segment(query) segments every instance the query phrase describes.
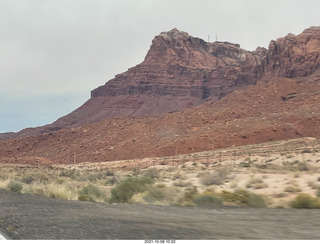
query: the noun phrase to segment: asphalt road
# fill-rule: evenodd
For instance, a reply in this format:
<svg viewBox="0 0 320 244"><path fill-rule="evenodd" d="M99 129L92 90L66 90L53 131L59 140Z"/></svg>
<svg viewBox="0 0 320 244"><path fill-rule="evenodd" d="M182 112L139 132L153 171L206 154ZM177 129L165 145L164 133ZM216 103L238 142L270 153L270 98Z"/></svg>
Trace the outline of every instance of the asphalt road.
<svg viewBox="0 0 320 244"><path fill-rule="evenodd" d="M126 240L136 239L140 240L151 239L185 239L189 240L236 239L320 239L320 210L270 209L232 208L205 209L200 208L153 206L123 204L113 205L97 203L59 200L36 196L16 194L10 192L0 191L0 232L10 239L20 239L29 240L38 239L61 240L76 239L88 240L92 239L99 240L117 239Z"/></svg>

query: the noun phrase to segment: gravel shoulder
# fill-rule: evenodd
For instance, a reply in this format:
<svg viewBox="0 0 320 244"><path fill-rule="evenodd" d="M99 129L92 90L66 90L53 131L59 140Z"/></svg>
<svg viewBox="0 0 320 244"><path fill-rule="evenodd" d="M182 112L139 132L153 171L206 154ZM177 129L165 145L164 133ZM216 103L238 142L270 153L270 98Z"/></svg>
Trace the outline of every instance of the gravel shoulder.
<svg viewBox="0 0 320 244"><path fill-rule="evenodd" d="M0 191L0 229L2 234L12 239L22 239L26 240L39 239L66 240L71 239L75 240L80 239L86 240L93 239L120 239L124 240L137 239L199 239L203 240L220 239L320 239L320 210L272 209L230 208L207 209L195 208L124 204L113 205L98 203L58 200L43 197Z"/></svg>

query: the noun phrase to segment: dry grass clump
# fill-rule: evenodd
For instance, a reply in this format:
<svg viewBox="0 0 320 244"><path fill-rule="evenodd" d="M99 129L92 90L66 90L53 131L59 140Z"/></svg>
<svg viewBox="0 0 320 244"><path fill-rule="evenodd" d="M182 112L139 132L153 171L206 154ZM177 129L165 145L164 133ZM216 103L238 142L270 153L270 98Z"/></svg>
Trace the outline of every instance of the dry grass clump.
<svg viewBox="0 0 320 244"><path fill-rule="evenodd" d="M318 184L312 181L308 181L308 186L315 190L316 190L320 189L320 184Z"/></svg>
<svg viewBox="0 0 320 244"><path fill-rule="evenodd" d="M178 188L171 186L167 187L166 185L162 184L158 184L149 187L148 190L141 194L141 198L142 198L144 203L148 203L165 205L169 205L173 204L177 202L180 191ZM133 200L137 203L137 197Z"/></svg>
<svg viewBox="0 0 320 244"><path fill-rule="evenodd" d="M313 197L310 196L310 195L302 193L300 193L295 199L290 202L290 206L293 208L299 208L312 209L317 208L315 209L320 209L320 202L319 198Z"/></svg>
<svg viewBox="0 0 320 244"><path fill-rule="evenodd" d="M285 187L284 191L290 193L294 193L301 192L301 189L299 187L292 185Z"/></svg>
<svg viewBox="0 0 320 244"><path fill-rule="evenodd" d="M191 183L187 181L183 181L180 180L176 181L173 183L174 186L179 187L186 187L191 185Z"/></svg>
<svg viewBox="0 0 320 244"><path fill-rule="evenodd" d="M31 184L25 187L23 192L38 195L44 196L52 198L61 199L72 200L76 200L77 196L76 192L75 192L70 189L69 189L64 185L53 183L46 184L44 185L36 183Z"/></svg>
<svg viewBox="0 0 320 244"><path fill-rule="evenodd" d="M239 206L245 206L257 208L263 208L267 207L267 203L265 198L261 195L256 194L252 192L242 189L237 189L232 192L228 191L222 191L219 195L223 200L225 202L235 204Z"/></svg>
<svg viewBox="0 0 320 244"><path fill-rule="evenodd" d="M308 171L312 169L312 168L308 163L299 161L300 160L296 160L292 162L283 162L283 169L291 171Z"/></svg>
<svg viewBox="0 0 320 244"><path fill-rule="evenodd" d="M199 192L198 191L197 187L193 186L189 186L191 187L186 188L184 192L182 197L180 197L177 203L178 205L183 206L195 206L194 199L195 195Z"/></svg>
<svg viewBox="0 0 320 244"><path fill-rule="evenodd" d="M228 174L227 170L221 169L216 171L209 173L211 172L207 172L200 174L200 180L201 184L208 186L213 185L222 185L227 178Z"/></svg>
<svg viewBox="0 0 320 244"><path fill-rule="evenodd" d="M253 178L246 184L246 188L262 189L267 187L267 184L264 183L262 178Z"/></svg>
<svg viewBox="0 0 320 244"><path fill-rule="evenodd" d="M178 172L174 174L172 178L174 180L180 179L181 180L186 180L187 179L186 175L181 173L182 172Z"/></svg>
<svg viewBox="0 0 320 244"><path fill-rule="evenodd" d="M279 192L281 193L277 193L273 195L275 198L282 198L287 196L287 194L283 192Z"/></svg>
<svg viewBox="0 0 320 244"><path fill-rule="evenodd" d="M219 198L214 195L214 194L206 192L206 193L196 195L193 200L196 205L202 207L214 207L221 206L223 205L223 201Z"/></svg>
<svg viewBox="0 0 320 244"><path fill-rule="evenodd" d="M143 178L144 177L148 177L154 179L156 179L160 177L160 171L156 168L151 168L146 170L145 169L142 173Z"/></svg>

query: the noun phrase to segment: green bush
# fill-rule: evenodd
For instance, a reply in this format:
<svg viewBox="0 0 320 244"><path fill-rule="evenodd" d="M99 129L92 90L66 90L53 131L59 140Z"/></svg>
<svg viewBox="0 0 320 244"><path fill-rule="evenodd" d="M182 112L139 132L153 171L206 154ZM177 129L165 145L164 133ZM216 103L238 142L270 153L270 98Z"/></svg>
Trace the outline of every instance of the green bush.
<svg viewBox="0 0 320 244"><path fill-rule="evenodd" d="M290 206L293 208L303 209L307 209L320 208L320 202L318 198L314 198L307 194L301 193L295 198L295 199L290 202Z"/></svg>
<svg viewBox="0 0 320 244"><path fill-rule="evenodd" d="M111 191L111 196L109 200L110 203L114 203L119 202L124 203L129 201L133 195L137 193L146 191L148 186L154 183L152 179L147 177L140 177L142 178L135 177L131 177L122 181L114 187Z"/></svg>
<svg viewBox="0 0 320 244"><path fill-rule="evenodd" d="M84 187L83 187L81 191L79 191L79 195L82 196L82 195L85 196L85 195L89 196L90 199L97 198L101 198L103 195L103 193L100 188L94 185L90 184L88 185Z"/></svg>
<svg viewBox="0 0 320 244"><path fill-rule="evenodd" d="M9 184L8 184L7 188L13 192L21 192L21 191L23 187L21 183L13 180L10 180Z"/></svg>
<svg viewBox="0 0 320 244"><path fill-rule="evenodd" d="M195 196L194 201L194 202L197 206L204 207L212 207L221 206L222 204L222 200L219 198L215 197L210 194L203 194Z"/></svg>
<svg viewBox="0 0 320 244"><path fill-rule="evenodd" d="M78 198L79 201L92 201L92 199L87 195L80 195Z"/></svg>
<svg viewBox="0 0 320 244"><path fill-rule="evenodd" d="M145 201L150 202L160 201L164 200L167 194L167 189L165 185L164 187L161 185L155 185L157 186L153 186L149 187L144 197L143 198Z"/></svg>

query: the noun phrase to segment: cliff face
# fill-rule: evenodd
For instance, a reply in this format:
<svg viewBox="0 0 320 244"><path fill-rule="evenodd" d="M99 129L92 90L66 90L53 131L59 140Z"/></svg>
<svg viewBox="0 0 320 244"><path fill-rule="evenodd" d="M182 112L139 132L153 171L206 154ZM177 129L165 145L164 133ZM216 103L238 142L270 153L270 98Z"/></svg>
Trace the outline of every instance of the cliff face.
<svg viewBox="0 0 320 244"><path fill-rule="evenodd" d="M155 37L144 61L140 64L119 75L91 92L92 99L76 112L80 115L85 110L91 112L91 120L87 121L87 113L83 118L76 117L85 123L98 121L107 118L123 115L161 114L196 106L208 101L216 101L228 94L240 88L255 84L260 80L268 81L277 78L296 78L303 77L313 74L320 66L320 27L310 27L297 36L291 34L270 42L268 50L264 48L259 48L255 51L251 52L241 49L239 45L226 42L219 42L209 43L189 35L176 29L161 34ZM65 120L60 120L61 126L64 126Z"/></svg>
<svg viewBox="0 0 320 244"><path fill-rule="evenodd" d="M289 78L300 80L307 80L319 70L320 62L320 27L310 27L297 36L291 34L270 42L268 49L258 47L254 53L241 49L239 45L226 42L217 42L209 43L176 29L162 33L155 37L144 61L140 64L119 75L91 92L91 98L83 105L73 112L59 119L52 124L34 129L26 129L13 136L25 136L58 130L62 128L71 128L100 121L106 119L121 116L132 116L162 114L177 111L196 106L208 101L217 101L233 91L255 84L260 81L267 82L274 79Z"/></svg>
<svg viewBox="0 0 320 244"><path fill-rule="evenodd" d="M243 84L253 84L256 80L258 74L261 69L261 59L258 53L252 53L241 49L239 45L223 42L208 43L198 38L191 37L186 33L174 29L170 31L162 33L154 39L148 53L145 58L144 62L115 77L104 85L92 91L92 97L105 96L130 95L144 94L166 96L176 96L193 97L201 100L209 98L215 100L234 89L231 87Z"/></svg>
<svg viewBox="0 0 320 244"><path fill-rule="evenodd" d="M263 58L265 65L265 75L272 76L277 76L289 78L304 77L313 74L320 66L320 27L310 27L297 36L290 34L282 38L280 38L275 41L271 41L269 45L269 49L267 53Z"/></svg>
<svg viewBox="0 0 320 244"><path fill-rule="evenodd" d="M251 52L241 49L239 45L223 42L207 43L201 39L192 37L185 32L174 29L168 32L164 32L155 37L144 61L140 64L119 75L91 92L91 99L74 112L58 120L52 125L56 127L74 127L85 124L92 123L108 118L124 115L132 116L168 113L199 105L209 100L216 101L238 88L254 84L262 73L262 52Z"/></svg>

